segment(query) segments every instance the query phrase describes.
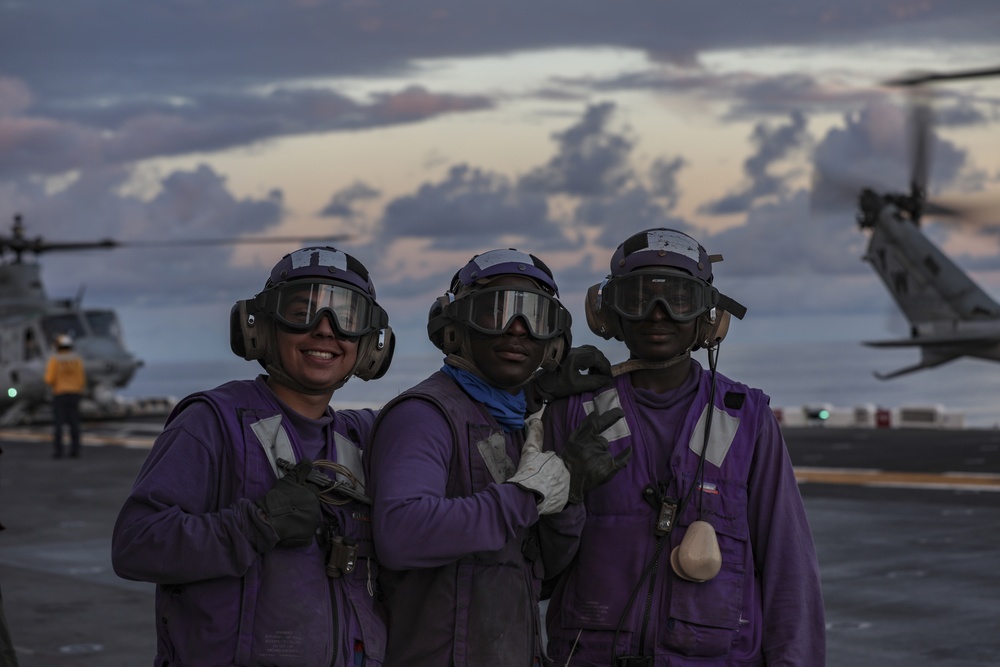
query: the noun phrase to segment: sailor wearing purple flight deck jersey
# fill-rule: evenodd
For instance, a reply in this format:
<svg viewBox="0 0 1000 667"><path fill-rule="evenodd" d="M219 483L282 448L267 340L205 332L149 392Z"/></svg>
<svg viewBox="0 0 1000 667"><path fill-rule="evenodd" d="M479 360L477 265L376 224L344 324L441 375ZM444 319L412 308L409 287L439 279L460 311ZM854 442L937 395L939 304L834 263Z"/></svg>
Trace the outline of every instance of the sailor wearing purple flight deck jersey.
<svg viewBox="0 0 1000 667"><path fill-rule="evenodd" d="M557 299L557 288L549 269L536 257L510 248L478 254L454 276L450 290L430 308L428 337L447 355L442 369L388 403L380 412L366 461L373 499L373 533L381 568L380 581L390 619L386 667L529 667L544 664L539 599L542 579L558 572L572 556L584 518L581 504L566 506L571 476L560 459L541 445L541 421L526 418L525 386L539 368L551 370L570 352L570 315Z"/></svg>
<svg viewBox="0 0 1000 667"><path fill-rule="evenodd" d="M370 511L361 458L376 416L372 410L334 411L329 404L333 393L354 375L366 381L383 376L392 358L393 337L386 312L376 303L374 287L364 266L350 255L331 247L310 247L288 254L273 268L263 290L253 298L237 302L231 313L231 347L238 356L259 362L267 372L254 380L236 381L184 398L170 415L121 510L113 533L112 558L115 571L124 578L156 583L155 620L157 639L156 667L372 667L381 665L385 646L385 615L374 586L378 575L370 533Z"/></svg>
<svg viewBox="0 0 1000 667"><path fill-rule="evenodd" d="M587 323L596 335L625 342L630 359L616 366L613 386L551 403L544 414L545 438L569 461L561 446L591 411L623 408L624 418L600 434L609 442L605 458L629 461L611 480L585 493L586 522L575 558L558 580L547 611L548 652L556 665L619 667L822 667L825 663L824 609L816 554L804 508L780 429L764 394L715 372L719 344L727 332L730 314L742 318L746 309L713 287L712 257L690 236L670 229L652 229L630 236L612 255L610 276L587 293ZM708 370L690 356L692 349L707 349Z"/></svg>

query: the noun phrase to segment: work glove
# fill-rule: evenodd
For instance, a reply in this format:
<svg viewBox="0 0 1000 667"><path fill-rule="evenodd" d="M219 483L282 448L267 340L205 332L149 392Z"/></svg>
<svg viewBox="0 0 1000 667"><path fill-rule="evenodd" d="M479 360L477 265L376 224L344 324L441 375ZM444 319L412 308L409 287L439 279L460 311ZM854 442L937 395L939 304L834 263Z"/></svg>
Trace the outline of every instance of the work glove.
<svg viewBox="0 0 1000 667"><path fill-rule="evenodd" d="M595 409L570 435L563 452L564 464L570 472L571 478L568 502L574 504L583 502L584 494L608 481L627 464L632 455L632 447L628 447L614 457L610 454L608 440L600 434L624 416L621 408L615 408L602 414Z"/></svg>
<svg viewBox="0 0 1000 667"><path fill-rule="evenodd" d="M528 414L536 412L542 404L561 398L585 392L595 391L609 385L613 380L611 364L604 354L597 348L590 344L571 348L565 357L554 370L540 370L525 389L529 405Z"/></svg>
<svg viewBox="0 0 1000 667"><path fill-rule="evenodd" d="M521 453L519 464L514 474L507 482L515 484L524 489L535 493L538 498L537 507L539 515L557 513L565 507L569 493L570 475L562 461L553 451L542 451L543 429L542 422L538 419L529 419L527 423L527 435Z"/></svg>
<svg viewBox="0 0 1000 667"><path fill-rule="evenodd" d="M248 513L252 523L262 538L261 543L267 548L275 546L294 548L306 546L311 543L322 523L322 510L319 497L320 489L306 480L312 469L312 462L303 460L278 479L263 499L257 502Z"/></svg>

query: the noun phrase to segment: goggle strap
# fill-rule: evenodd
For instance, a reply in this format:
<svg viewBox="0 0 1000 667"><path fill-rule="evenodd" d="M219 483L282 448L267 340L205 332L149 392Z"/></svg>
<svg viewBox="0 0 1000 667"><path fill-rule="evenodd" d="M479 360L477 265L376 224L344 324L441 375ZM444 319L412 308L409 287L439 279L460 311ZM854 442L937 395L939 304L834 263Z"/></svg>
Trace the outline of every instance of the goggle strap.
<svg viewBox="0 0 1000 667"><path fill-rule="evenodd" d="M720 292L717 307L728 312L733 316L741 320L743 319L747 312L747 308L738 302Z"/></svg>

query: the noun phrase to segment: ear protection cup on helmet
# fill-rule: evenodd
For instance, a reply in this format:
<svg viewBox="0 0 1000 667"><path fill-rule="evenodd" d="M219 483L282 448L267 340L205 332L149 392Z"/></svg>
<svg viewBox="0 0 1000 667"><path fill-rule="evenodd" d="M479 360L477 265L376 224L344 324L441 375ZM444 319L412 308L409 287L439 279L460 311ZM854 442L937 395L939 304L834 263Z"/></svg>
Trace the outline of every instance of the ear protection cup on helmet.
<svg viewBox="0 0 1000 667"><path fill-rule="evenodd" d="M547 341L544 350L543 357L540 363L540 367L549 371L554 370L567 356L572 345L572 338L569 329L562 336L558 336Z"/></svg>
<svg viewBox="0 0 1000 667"><path fill-rule="evenodd" d="M365 381L382 378L388 370L393 356L395 344L395 337L390 327L386 326L384 329L365 335L360 342L358 353L358 358L353 375Z"/></svg>
<svg viewBox="0 0 1000 667"><path fill-rule="evenodd" d="M731 314L725 310L718 310L714 308L699 321L699 335L694 349L701 349L699 348L711 349L720 344L727 334L731 320Z"/></svg>
<svg viewBox="0 0 1000 667"><path fill-rule="evenodd" d="M451 319L444 315L444 311L450 303L454 302L455 298L454 293L446 292L445 294L437 298L430 308L427 325L428 337L433 344L447 355L458 353L462 343L462 332Z"/></svg>
<svg viewBox="0 0 1000 667"><path fill-rule="evenodd" d="M233 353L242 358L245 354L246 347L241 325L240 303L238 301L231 309L229 321L230 343L231 349Z"/></svg>
<svg viewBox="0 0 1000 667"><path fill-rule="evenodd" d="M268 326L264 326L265 322L252 313L249 304L254 300L240 300L232 307L230 315L230 341L232 351L238 356L247 360L258 360L263 357L267 349Z"/></svg>
<svg viewBox="0 0 1000 667"><path fill-rule="evenodd" d="M622 337L617 316L603 301L602 291L606 281L592 286L588 289L585 299L585 314L589 328L595 334L607 340L614 338L622 341Z"/></svg>

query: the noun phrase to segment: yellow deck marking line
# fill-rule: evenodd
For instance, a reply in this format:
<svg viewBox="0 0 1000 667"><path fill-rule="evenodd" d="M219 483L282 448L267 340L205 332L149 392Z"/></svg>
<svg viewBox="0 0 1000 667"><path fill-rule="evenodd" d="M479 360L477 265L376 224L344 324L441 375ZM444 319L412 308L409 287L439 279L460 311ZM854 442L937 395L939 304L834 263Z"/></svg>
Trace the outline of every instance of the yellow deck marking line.
<svg viewBox="0 0 1000 667"><path fill-rule="evenodd" d="M796 467L794 471L797 480L801 483L813 482L817 483L880 486L901 486L917 488L964 488L1000 492L1000 474L988 473L953 472L929 473L889 471L866 469L844 469Z"/></svg>
<svg viewBox="0 0 1000 667"><path fill-rule="evenodd" d="M932 473L905 472L870 469L795 467L794 472L798 483L812 483L915 488L962 488L968 490L1000 492L1000 473L950 472ZM102 436L84 433L80 436L84 445L99 446L120 446L130 448L152 448L156 435L130 437ZM41 432L36 429L0 429L0 439L33 441L51 443L52 432Z"/></svg>
<svg viewBox="0 0 1000 667"><path fill-rule="evenodd" d="M151 448L156 436L140 436L130 437L97 435L81 433L81 444L96 446L121 446L131 448ZM27 441L51 443L53 438L52 434L35 431L14 429L15 430L0 430L0 439L7 440ZM64 448L68 448L68 434L64 434Z"/></svg>

